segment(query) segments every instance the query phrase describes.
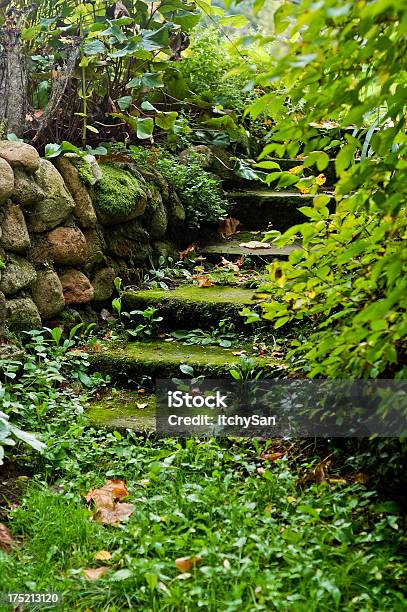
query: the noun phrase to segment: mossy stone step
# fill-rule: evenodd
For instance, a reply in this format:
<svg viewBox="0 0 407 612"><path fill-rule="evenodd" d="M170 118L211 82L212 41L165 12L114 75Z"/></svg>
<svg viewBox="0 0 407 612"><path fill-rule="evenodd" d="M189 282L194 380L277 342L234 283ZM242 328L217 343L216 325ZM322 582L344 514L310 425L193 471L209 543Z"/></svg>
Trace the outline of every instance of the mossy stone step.
<svg viewBox="0 0 407 612"><path fill-rule="evenodd" d="M254 290L235 287L213 285L209 287L199 287L195 285L182 285L172 290L152 289L135 291L131 290L125 291L122 296L124 310L144 309L150 306L160 307L160 316L163 316L165 327L186 329L201 328L206 328L217 325L221 319L232 318L237 328L245 328L245 320L239 314L243 307L254 304Z"/></svg>
<svg viewBox="0 0 407 612"><path fill-rule="evenodd" d="M130 429L138 431L155 431L155 421L156 399L155 395L141 395L136 391L131 391L112 388L104 398L91 403L86 413L92 424L99 427L104 427L112 429Z"/></svg>
<svg viewBox="0 0 407 612"><path fill-rule="evenodd" d="M269 260L286 260L291 252L302 248L300 244L295 244L279 248L272 245L270 247L258 248L250 248L241 246L242 243L257 242L262 242L265 236L261 231L254 232L238 232L228 239L217 235L217 238L199 247L199 251L209 259L224 256L226 259L232 256L240 256L249 257L252 259Z"/></svg>
<svg viewBox="0 0 407 612"><path fill-rule="evenodd" d="M230 214L231 216L237 218L246 230L266 230L268 226L280 231L285 231L290 227L297 224L306 222L308 218L298 209L303 206L311 206L315 195L303 194L297 192L264 190L244 190L242 191L233 191L227 192L227 197L233 202ZM331 198L331 202L328 207L333 210L335 200L331 193L327 193Z"/></svg>
<svg viewBox="0 0 407 612"><path fill-rule="evenodd" d="M114 344L107 342L100 342L89 352L89 358L92 370L107 373L116 381L140 380L141 376L147 376L154 380L158 378L184 377L179 367L183 364L192 366L194 375L204 375L210 378L217 378L228 377L231 366L239 363L241 357L233 354L237 348L227 349L215 346L186 345L181 343L158 340L157 341ZM275 359L263 357L255 357L258 367L267 370L271 370L278 365ZM239 351L246 349L247 354L250 355L250 346L243 347L239 346Z"/></svg>

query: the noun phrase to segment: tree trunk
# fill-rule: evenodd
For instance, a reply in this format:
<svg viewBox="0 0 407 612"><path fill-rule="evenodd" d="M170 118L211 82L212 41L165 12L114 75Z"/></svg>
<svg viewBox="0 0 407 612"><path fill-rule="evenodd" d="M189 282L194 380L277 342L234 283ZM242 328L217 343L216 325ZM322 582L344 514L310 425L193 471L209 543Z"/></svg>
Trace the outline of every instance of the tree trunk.
<svg viewBox="0 0 407 612"><path fill-rule="evenodd" d="M23 135L26 120L27 104L27 79L25 59L22 53L21 36L22 13L10 9L7 13L5 24L0 30L0 134L15 133L18 137Z"/></svg>

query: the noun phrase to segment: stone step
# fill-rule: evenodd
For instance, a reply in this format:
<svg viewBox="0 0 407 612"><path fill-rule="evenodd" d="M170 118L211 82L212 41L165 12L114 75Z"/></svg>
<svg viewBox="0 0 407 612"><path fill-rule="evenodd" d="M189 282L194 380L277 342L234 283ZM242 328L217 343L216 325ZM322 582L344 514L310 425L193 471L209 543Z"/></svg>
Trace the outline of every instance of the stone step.
<svg viewBox="0 0 407 612"><path fill-rule="evenodd" d="M149 306L154 306L160 309L160 314L163 318L164 327L168 329L181 329L208 328L216 325L223 319L232 318L237 328L245 328L245 319L238 314L244 306L251 306L255 303L254 290L235 287L214 285L207 287L199 287L195 285L182 285L172 290L157 289L137 290L129 290L124 292L122 297L123 309L127 311L138 309L143 310Z"/></svg>
<svg viewBox="0 0 407 612"><path fill-rule="evenodd" d="M226 194L232 205L229 215L238 219L246 230L265 230L269 227L281 231L285 231L290 227L297 224L307 222L307 217L298 209L303 206L311 206L315 196L307 194L302 194L297 192L264 190L257 190L230 191ZM333 210L335 200L333 194L329 192L324 192L331 197L331 202L328 207Z"/></svg>
<svg viewBox="0 0 407 612"><path fill-rule="evenodd" d="M112 387L104 397L92 402L86 412L87 416L93 425L97 427L104 427L112 429L130 429L138 431L155 431L155 423L156 397L154 394L148 394L141 395L138 391L134 391L122 389L117 389Z"/></svg>
<svg viewBox="0 0 407 612"><path fill-rule="evenodd" d="M232 353L244 350L248 356L253 351L250 345L227 349L216 346L187 345L174 341L168 342L161 340L147 342L121 343L101 342L95 345L89 352L90 369L105 374L109 374L114 382L118 382L128 385L130 381L140 381L142 377L149 377L154 385L155 379L176 377L181 378L186 377L179 368L183 364L193 367L193 376L203 375L209 378L215 378L230 377L229 371L232 365L240 364L240 356ZM265 357L254 357L257 367L270 371L278 365L275 358Z"/></svg>
<svg viewBox="0 0 407 612"><path fill-rule="evenodd" d="M242 243L259 242L263 241L265 233L260 231L253 231L251 232L238 232L229 238L223 238L219 235L211 241L203 245L199 246L199 252L211 261L219 259L221 257L228 259L243 256L256 260L257 263L268 263L274 260L286 260L292 251L300 249L301 245L296 243L292 245L286 246L281 248L273 246L261 248L253 248L240 246Z"/></svg>

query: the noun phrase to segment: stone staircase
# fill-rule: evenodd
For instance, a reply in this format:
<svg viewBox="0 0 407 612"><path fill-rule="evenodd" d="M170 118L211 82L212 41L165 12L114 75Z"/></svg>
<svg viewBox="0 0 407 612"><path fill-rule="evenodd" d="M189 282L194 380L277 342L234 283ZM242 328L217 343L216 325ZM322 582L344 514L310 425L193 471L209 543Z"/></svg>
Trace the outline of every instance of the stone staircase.
<svg viewBox="0 0 407 612"><path fill-rule="evenodd" d="M246 332L247 341L232 349L215 346L187 345L168 337L148 342L134 342L128 343L104 341L97 344L90 357L93 369L111 376L114 387L109 394L90 407L89 416L95 424L117 428L154 429L155 396L137 392L137 384L141 383L153 388L156 378L185 377L180 369L182 364L192 367L194 376L203 375L209 378L229 377L230 368L240 362L242 353L253 356L257 367L272 375L279 365L275 358L259 356L253 350L252 329L239 314L244 307L256 306L255 290L237 287L214 285L202 288L195 285L182 285L170 291L160 289L130 290L123 295L122 302L124 311L143 310L151 305L157 307L167 330L188 329L207 329L217 326L220 320L227 319L234 321L236 329ZM229 191L228 196L234 204L230 214L241 221L242 230L227 240L218 234L210 235L206 234L198 245L201 254L209 260L218 261L223 257L233 259L243 256L252 258L264 265L275 259L286 259L292 250L301 248L300 243L283 248L273 247L257 248L241 247L242 243L262 240L267 229L283 231L295 224L304 222L305 217L298 209L305 205L312 206L313 196L286 191L265 190L263 186L257 189L240 182L239 189ZM289 161L294 166L299 164L299 160L286 160L289 168ZM332 194L328 186L324 193Z"/></svg>

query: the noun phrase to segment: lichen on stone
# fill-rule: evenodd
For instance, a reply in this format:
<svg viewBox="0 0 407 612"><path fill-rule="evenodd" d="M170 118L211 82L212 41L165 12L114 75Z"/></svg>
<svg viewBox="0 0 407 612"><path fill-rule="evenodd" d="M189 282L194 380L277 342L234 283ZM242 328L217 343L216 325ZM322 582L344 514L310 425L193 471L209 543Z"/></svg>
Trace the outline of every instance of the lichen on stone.
<svg viewBox="0 0 407 612"><path fill-rule="evenodd" d="M95 186L95 199L94 203L97 208L110 215L126 215L131 213L136 209L140 202L145 196L139 180L129 172L113 165L101 164L101 168L103 175L102 180Z"/></svg>
<svg viewBox="0 0 407 612"><path fill-rule="evenodd" d="M92 187L95 183L94 176L92 172L91 167L88 161L80 157L71 157L70 160L75 167L83 184L88 187Z"/></svg>

